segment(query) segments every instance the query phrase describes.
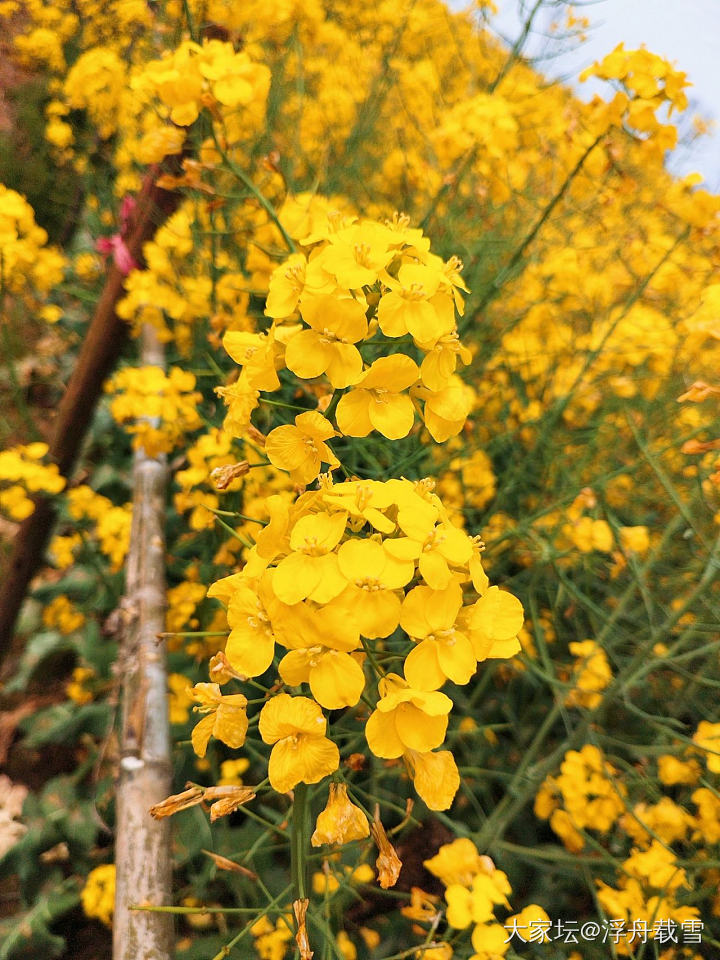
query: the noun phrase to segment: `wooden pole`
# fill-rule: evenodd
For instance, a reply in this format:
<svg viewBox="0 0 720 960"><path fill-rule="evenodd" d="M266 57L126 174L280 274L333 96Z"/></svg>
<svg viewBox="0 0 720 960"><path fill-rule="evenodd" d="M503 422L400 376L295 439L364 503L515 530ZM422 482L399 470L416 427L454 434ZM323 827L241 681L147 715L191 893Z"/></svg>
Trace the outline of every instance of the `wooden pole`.
<svg viewBox="0 0 720 960"><path fill-rule="evenodd" d="M169 819L153 820L148 809L171 794L171 761L164 645L158 643L157 634L164 630L166 592L165 581L165 506L168 472L165 454L152 458L141 449L135 453L133 469L133 511L125 596L121 611L124 623L118 663L123 691L119 773L116 792L116 894L113 927L113 960L170 960L173 950L173 924L171 914L131 910L132 905L167 905L171 896L171 856ZM143 329L142 364L164 366L164 351L152 328Z"/></svg>

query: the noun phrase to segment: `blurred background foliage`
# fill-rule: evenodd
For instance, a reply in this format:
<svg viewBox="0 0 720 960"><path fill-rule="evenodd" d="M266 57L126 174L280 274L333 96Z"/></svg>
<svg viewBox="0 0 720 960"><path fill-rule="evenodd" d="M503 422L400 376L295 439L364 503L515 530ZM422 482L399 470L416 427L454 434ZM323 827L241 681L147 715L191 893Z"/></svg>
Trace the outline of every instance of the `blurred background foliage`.
<svg viewBox="0 0 720 960"><path fill-rule="evenodd" d="M205 588L240 564L254 524L212 515L217 508L264 520L268 495L292 491L287 477L269 465L220 494L208 478L213 468L242 458L250 447L218 433L225 411L214 390L236 369L219 345L227 330L263 330L268 277L285 252L282 232L256 196L260 192L295 239L333 211L388 219L401 210L431 238L433 253L461 257L468 294L459 333L473 353L463 378L473 391L473 411L461 435L436 448L418 428L405 441L365 440L347 449L346 469L365 478L433 476L457 523L482 536L491 579L521 597L527 615L520 655L482 665L473 685L451 689L457 715L448 738L461 770L462 787L450 815L414 808L416 821L397 836L405 866L398 906L408 905L412 885L439 896L443 889L421 864L454 836L468 837L509 876L514 909L539 902L553 920L666 916L704 921L703 947L582 943L582 958L711 956L720 945L717 890L720 833L717 592L719 504L713 439L717 433L716 396L690 385L717 377L720 308L718 198L664 170L684 98L682 73L645 51L614 53L595 73L608 81L608 97L583 103L493 36L491 3L457 14L434 0L361 6L336 0L268 5L255 2L6 3L0 7L23 78L6 96L13 126L0 133L0 182L26 196L42 229L3 276L3 391L43 437L105 273L95 240L122 233L121 199L139 189L145 164L162 161L171 122L148 77L148 64L189 35L230 44L271 68L266 110L249 111L242 126L204 112L185 130L185 167L173 183L186 198L146 251L147 269L130 272L120 310L136 330L151 322L166 341L170 363L194 374L201 423L174 436L169 450L174 476L168 528L168 639L176 782L240 782L235 753L217 744L203 762L192 753L189 685L207 679L207 661L227 632L224 613ZM99 956L108 949L107 904L94 868L112 863L114 735L118 683L113 667L129 520L131 440L102 403L78 473L62 496L60 525L19 627L27 642L3 685L5 773L27 796L20 810L14 793L0 868L11 892L2 906L0 957ZM247 927L237 949L280 959L291 946L279 917L287 875L279 852L285 809L278 799L210 826L197 808L177 815L175 842L178 905L264 910L278 896L271 929ZM334 956L386 958L406 948L413 923L375 895L360 871L367 849L357 842L336 862L317 855L317 895L332 898ZM238 934L233 914L190 912L178 918L178 958L210 957ZM397 770L376 766L371 786L393 826L400 824L411 785L398 787ZM553 4L568 43L582 43L583 18L567 4ZM573 944L515 945L519 956L580 957ZM264 880L216 868L207 849L233 857ZM32 440L20 414L2 411L12 442ZM450 931L456 957L486 956L464 933ZM3 524L9 535L18 517L18 495L6 497ZM19 479L0 474L3 483L37 491L30 466ZM62 248L62 280L53 279L52 245ZM310 405L286 383L283 401ZM255 418L260 431L271 423L265 406Z"/></svg>

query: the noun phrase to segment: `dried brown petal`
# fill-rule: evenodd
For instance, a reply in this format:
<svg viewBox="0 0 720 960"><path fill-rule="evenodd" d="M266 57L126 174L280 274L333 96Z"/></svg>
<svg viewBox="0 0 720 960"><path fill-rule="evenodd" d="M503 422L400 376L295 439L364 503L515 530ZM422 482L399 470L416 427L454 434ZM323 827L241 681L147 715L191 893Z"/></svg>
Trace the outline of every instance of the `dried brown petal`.
<svg viewBox="0 0 720 960"><path fill-rule="evenodd" d="M211 802L210 815L211 822L236 810L241 806L255 798L256 794L251 788L240 786L217 786L208 788L205 792L204 800Z"/></svg>
<svg viewBox="0 0 720 960"><path fill-rule="evenodd" d="M192 807L202 802L203 798L203 790L199 787L192 787L179 794L170 796L159 803L152 806L149 811L151 815L156 819L161 819L174 814L179 811Z"/></svg>
<svg viewBox="0 0 720 960"><path fill-rule="evenodd" d="M242 461L234 464L226 465L217 467L211 471L210 477L217 490L223 491L235 480L247 474L250 468L249 461Z"/></svg>
<svg viewBox="0 0 720 960"><path fill-rule="evenodd" d="M227 682L231 679L236 679L244 682L247 678L236 671L231 664L224 652L218 652L212 656L209 662L209 676L211 681L221 685Z"/></svg>
<svg viewBox="0 0 720 960"><path fill-rule="evenodd" d="M257 880L257 874L240 864L225 857L208 850L203 849L202 852L211 858L215 864L219 869L231 872L237 872L253 880Z"/></svg>
<svg viewBox="0 0 720 960"><path fill-rule="evenodd" d="M382 888L386 889L395 885L398 879L402 865L394 847L390 843L376 810L374 821L371 825L372 836L378 848L379 852L376 862L376 867L378 871L378 882Z"/></svg>
<svg viewBox="0 0 720 960"><path fill-rule="evenodd" d="M306 915L309 904L309 899L300 899L293 901L293 909L298 927L295 939L299 950L301 960L312 960L314 954L310 947L306 925Z"/></svg>

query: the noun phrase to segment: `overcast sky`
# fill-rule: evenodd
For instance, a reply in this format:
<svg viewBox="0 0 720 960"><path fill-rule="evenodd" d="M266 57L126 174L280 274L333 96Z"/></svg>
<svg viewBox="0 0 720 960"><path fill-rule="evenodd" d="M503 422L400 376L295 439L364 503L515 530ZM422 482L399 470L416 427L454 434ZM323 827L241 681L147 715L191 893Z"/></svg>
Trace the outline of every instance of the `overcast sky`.
<svg viewBox="0 0 720 960"><path fill-rule="evenodd" d="M691 102L687 114L698 113L707 119L720 118L720 0L580 0L575 5L576 14L589 17L591 24L585 44L570 46L550 40L551 35L547 29L557 11L549 3L528 43L527 52L531 55L556 55L539 62L538 67L546 74L568 79L580 96L588 99L600 88L576 82L582 69L611 51L621 41L628 50L645 44L648 49L669 59L686 73L693 86L686 90ZM711 135L697 140L687 149L679 148L669 166L680 175L697 171L704 176L707 188L720 192L720 123L716 123ZM523 0L495 0L500 12L493 22L501 33L512 40L518 36L521 22L518 12ZM524 9L532 7L535 0L525 0ZM465 4L452 0L451 5L456 9Z"/></svg>

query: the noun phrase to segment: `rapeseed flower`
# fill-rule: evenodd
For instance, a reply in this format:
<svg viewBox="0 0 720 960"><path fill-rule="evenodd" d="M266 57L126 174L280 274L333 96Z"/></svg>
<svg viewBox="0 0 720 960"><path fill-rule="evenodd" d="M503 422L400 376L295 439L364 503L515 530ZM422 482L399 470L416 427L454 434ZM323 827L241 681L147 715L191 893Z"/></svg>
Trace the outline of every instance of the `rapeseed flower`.
<svg viewBox="0 0 720 960"><path fill-rule="evenodd" d="M271 431L266 440L266 454L273 465L289 472L293 482L302 485L308 484L318 476L322 463L327 463L331 469L339 466L339 462L325 442L336 434L329 421L316 411L309 411L295 416L295 424L280 426Z"/></svg>
<svg viewBox="0 0 720 960"><path fill-rule="evenodd" d="M337 746L326 737L326 721L318 704L305 697L292 697L287 694L278 694L270 699L261 710L259 721L259 732L264 742L273 745L268 766L268 774L272 788L280 793L291 791L299 782L316 783L337 769L340 760Z"/></svg>

